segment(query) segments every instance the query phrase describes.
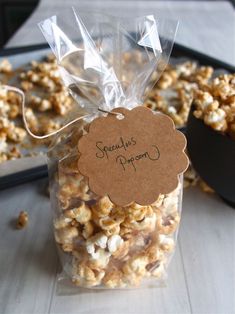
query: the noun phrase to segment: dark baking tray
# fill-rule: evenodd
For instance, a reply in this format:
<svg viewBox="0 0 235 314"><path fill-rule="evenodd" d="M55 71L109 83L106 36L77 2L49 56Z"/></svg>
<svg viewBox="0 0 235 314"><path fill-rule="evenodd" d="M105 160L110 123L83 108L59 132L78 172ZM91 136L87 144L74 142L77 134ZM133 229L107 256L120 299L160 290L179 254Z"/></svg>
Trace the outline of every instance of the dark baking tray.
<svg viewBox="0 0 235 314"><path fill-rule="evenodd" d="M211 66L216 69L223 69L231 73L234 72L235 74L235 66L209 56L200 52L177 43L175 43L171 54L172 57L189 58L198 61L200 65L207 65ZM17 172L13 174L7 175L0 177L0 189L4 189L10 187L37 179L48 176L47 165L43 165L41 166L35 167L25 170ZM0 49L0 57L11 56L22 53L31 52L42 50L48 48L48 44L37 44L39 45L34 45L19 47ZM183 132L185 132L185 128L179 129Z"/></svg>

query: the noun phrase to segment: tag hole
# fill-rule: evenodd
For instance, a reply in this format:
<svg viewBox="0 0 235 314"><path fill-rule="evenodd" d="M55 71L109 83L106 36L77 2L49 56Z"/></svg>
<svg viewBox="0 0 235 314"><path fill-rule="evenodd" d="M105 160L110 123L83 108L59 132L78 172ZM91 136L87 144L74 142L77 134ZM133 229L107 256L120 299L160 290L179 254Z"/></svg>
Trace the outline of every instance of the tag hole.
<svg viewBox="0 0 235 314"><path fill-rule="evenodd" d="M121 113L119 114L115 117L119 120L120 120L124 119L124 115Z"/></svg>

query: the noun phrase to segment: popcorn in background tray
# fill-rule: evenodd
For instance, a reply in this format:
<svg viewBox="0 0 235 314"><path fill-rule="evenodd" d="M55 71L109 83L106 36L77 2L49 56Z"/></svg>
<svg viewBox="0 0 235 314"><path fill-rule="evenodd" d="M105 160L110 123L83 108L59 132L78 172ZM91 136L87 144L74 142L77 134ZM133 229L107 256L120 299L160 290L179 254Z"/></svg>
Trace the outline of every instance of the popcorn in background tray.
<svg viewBox="0 0 235 314"><path fill-rule="evenodd" d="M154 110L160 111L170 116L177 126L185 126L187 121L194 93L197 90L202 86L206 85L211 78L213 73L213 68L208 66L199 66L196 62L189 61L173 65L168 65L166 69L155 86L149 93L144 105ZM158 74L154 73L153 75L153 79Z"/></svg>
<svg viewBox="0 0 235 314"><path fill-rule="evenodd" d="M196 109L193 114L200 119L203 115L201 107L206 112L205 119L210 123L214 125L213 118L219 114L220 122L216 122L216 127L226 128L226 120L220 117L225 115L212 111L219 108L218 100L215 100L209 92L207 85L213 72L212 67L199 67L195 62L180 63L175 66L169 65L158 82L148 96L145 105L155 110L161 111L172 117L177 126L181 126L186 123L192 100L193 94L196 102L200 108ZM61 124L45 117L38 118L36 112L54 112L55 115L63 115L72 109L71 99L57 76L58 67L54 56L51 54L46 57L45 61L40 62L32 61L30 65L30 72L21 72L20 79L23 82L28 82L33 84L32 88L28 93L28 101L26 111L26 116L30 129L35 133L46 134L59 128ZM20 158L22 156L21 149L21 142L25 137L25 133L22 127L14 128L18 118L21 120L21 99L16 93L7 91L4 87L0 85L0 112L2 117L0 120L0 163L10 159ZM44 97L37 96L33 90L41 85L36 81L45 76L54 78L56 92L47 91ZM184 187L199 184L203 191L211 191L210 187L206 187L198 177L193 169L188 168L184 176ZM234 95L230 94L221 109L228 115L227 120L229 121L231 134L235 133L235 123L233 123L232 105L234 101ZM217 95L222 95L222 97L226 97L227 86L229 81L228 78L221 81L218 79L214 81L212 90ZM11 64L7 59L3 59L0 65L0 73L5 75L13 72ZM175 104L174 100L169 100L160 92L168 88L172 88L176 90L178 97ZM125 65L129 62L133 61L133 55L131 51L125 54L123 61ZM61 198L66 202L66 188L62 191ZM118 231L119 226L115 226L109 233L114 233ZM18 141L15 145L9 137L9 136ZM198 81L201 85L205 91L199 90ZM142 57L139 53L136 63ZM76 177L73 178L71 182L76 181ZM72 187L72 183L69 183L69 188ZM87 230L91 229L88 223ZM84 199L89 199L88 194ZM37 141L33 145L37 145ZM15 129L16 134L13 134Z"/></svg>
<svg viewBox="0 0 235 314"><path fill-rule="evenodd" d="M195 109L193 113L195 117L203 120L205 124L210 126L211 128L224 134L228 134L232 139L235 139L235 74L224 74L214 79L209 83L203 86L202 86L200 90L195 91L194 96L194 103Z"/></svg>
<svg viewBox="0 0 235 314"><path fill-rule="evenodd" d="M41 118L43 123L38 120L37 112L42 113L50 112L55 116L64 116L73 109L73 102L67 91L64 87L59 76L57 63L54 56L50 54L42 61L32 61L28 67L29 70L21 72L19 76L23 88L27 93L27 111L26 115L30 128L34 133L41 134L46 134L57 129L62 125L59 121L55 123L46 117ZM177 126L184 126L187 120L193 97L199 101L202 96L200 89L204 90L208 93L208 85L213 73L213 68L208 66L200 66L195 62L188 61L172 65L168 65L166 69L155 86L149 93L144 105L154 110L160 111L168 115L173 119ZM11 104L0 104L0 112L3 110L8 112L8 117L12 119L16 119L21 116L20 101L19 96L14 93L10 92ZM214 113L207 113L205 119L209 125L219 130L227 130L227 126L223 117L224 113L220 110ZM218 79L214 81L212 91L216 96L227 97L228 89L228 80L223 80ZM132 67L134 63L142 62L142 54L137 51L135 52L130 51L123 54L123 65ZM234 95L230 93L222 109L229 117L229 128L232 135L235 131L235 125L233 121L231 110L231 103L234 102ZM11 64L7 59L3 59L0 65L0 72L3 76L13 72ZM8 154L2 155L2 161L13 158ZM1 86L0 97L8 94ZM195 116L200 117L201 113L200 108L195 112ZM169 90L172 96L168 96L166 91ZM153 73L153 79L158 74ZM215 101L213 106L217 106Z"/></svg>
<svg viewBox="0 0 235 314"><path fill-rule="evenodd" d="M23 90L28 91L32 90L32 94L28 97L28 105L40 112L51 111L60 116L66 115L73 107L73 101L69 94L67 89L63 85L59 74L59 70L56 59L52 55L48 55L47 59L41 62L33 61L31 63L31 69L25 72L21 72L20 77L21 82L21 86ZM36 94L40 91L39 95Z"/></svg>
<svg viewBox="0 0 235 314"><path fill-rule="evenodd" d="M20 105L21 107L20 97L16 94L7 90L4 86L0 84L0 162L12 159L18 158L22 154L16 152L18 151L17 147L13 145L9 146L9 143L22 143L26 136L26 132L25 129L18 126L13 119L14 119L20 115Z"/></svg>
<svg viewBox="0 0 235 314"><path fill-rule="evenodd" d="M8 59L2 59L0 62L0 73L8 74L12 72L12 66Z"/></svg>

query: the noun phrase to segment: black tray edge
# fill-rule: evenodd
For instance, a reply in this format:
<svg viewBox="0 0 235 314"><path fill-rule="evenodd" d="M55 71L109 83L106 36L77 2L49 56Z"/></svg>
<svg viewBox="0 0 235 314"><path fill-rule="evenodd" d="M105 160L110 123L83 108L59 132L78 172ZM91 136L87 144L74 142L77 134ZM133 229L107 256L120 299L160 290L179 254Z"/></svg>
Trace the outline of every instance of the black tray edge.
<svg viewBox="0 0 235 314"><path fill-rule="evenodd" d="M4 176L0 178L0 190L1 190L25 183L35 180L47 177L48 175L48 169L47 165L41 165L43 166L38 166L33 168L21 171L8 175Z"/></svg>

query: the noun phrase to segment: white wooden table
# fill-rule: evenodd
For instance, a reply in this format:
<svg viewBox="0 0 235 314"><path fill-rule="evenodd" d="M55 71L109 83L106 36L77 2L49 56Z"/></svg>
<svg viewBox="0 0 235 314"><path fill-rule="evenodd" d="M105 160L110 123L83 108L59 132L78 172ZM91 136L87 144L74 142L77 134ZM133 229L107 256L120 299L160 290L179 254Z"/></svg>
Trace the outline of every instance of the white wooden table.
<svg viewBox="0 0 235 314"><path fill-rule="evenodd" d="M78 294L70 296L60 295L60 285L58 285L56 276L59 266L56 249L53 238L49 200L45 195L46 181L42 180L24 185L0 192L0 208L1 212L0 227L0 313L14 314L53 313L67 314L71 313L94 314L148 314L152 313L165 314L184 314L188 313L203 314L235 314L234 249L235 212L215 196L204 194L200 190L193 188L186 191L184 196L182 221L176 253L169 268L168 284L166 288L114 291L100 291L78 290ZM20 209L26 209L29 214L29 224L27 228L19 231L14 229L13 219L17 217Z"/></svg>
<svg viewBox="0 0 235 314"><path fill-rule="evenodd" d="M49 200L45 193L47 184L46 180L40 180L0 192L0 314L32 314L59 313L67 314L71 313L88 314L154 314L184 314L188 313L201 314L235 314L235 211L224 203L216 196L206 195L195 187L185 191L183 205L183 213L176 253L169 268L169 276L167 288L115 291L100 291L79 290L77 295L68 296L64 290L61 296L61 289L56 276L59 269L59 263L53 238ZM228 62L234 63L234 12L229 4L224 2L163 2L136 2L135 9L124 10L119 2L108 2L104 1L106 10L122 12L122 15L131 14L139 10L143 10L144 14L155 9L161 13L182 18L178 41ZM33 15L10 41L9 46L35 43L40 40L36 35L34 27L36 22L53 14L55 10L62 10L65 5L62 0L47 1L43 0ZM29 214L29 224L26 229L18 231L13 228L13 221L17 216L20 210L27 210ZM95 6L102 6L98 0ZM131 3L124 4L131 7Z"/></svg>

